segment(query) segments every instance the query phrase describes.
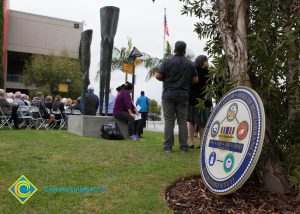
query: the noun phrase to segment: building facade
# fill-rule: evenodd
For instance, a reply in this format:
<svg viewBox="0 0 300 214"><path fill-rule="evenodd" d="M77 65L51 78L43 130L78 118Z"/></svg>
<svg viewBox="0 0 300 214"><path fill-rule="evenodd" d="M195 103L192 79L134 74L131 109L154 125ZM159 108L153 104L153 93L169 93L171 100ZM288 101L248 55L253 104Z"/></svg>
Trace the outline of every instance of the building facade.
<svg viewBox="0 0 300 214"><path fill-rule="evenodd" d="M80 37L83 30L83 22L79 22L61 19L39 15L16 11L9 9L9 2L6 3L6 16L4 16L4 25L7 23L4 27L3 54L3 70L4 86L7 91L14 91L18 90L25 91L30 88L24 86L20 81L25 63L33 54L39 54L46 55L51 54L59 56L67 52L70 58L79 58L79 53Z"/></svg>

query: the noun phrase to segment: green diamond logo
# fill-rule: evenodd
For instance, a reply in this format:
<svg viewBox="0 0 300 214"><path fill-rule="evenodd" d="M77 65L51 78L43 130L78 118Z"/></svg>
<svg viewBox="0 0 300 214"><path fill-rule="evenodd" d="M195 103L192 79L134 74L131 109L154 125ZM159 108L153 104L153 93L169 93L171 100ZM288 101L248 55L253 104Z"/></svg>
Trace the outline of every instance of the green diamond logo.
<svg viewBox="0 0 300 214"><path fill-rule="evenodd" d="M8 190L23 204L37 191L37 189L23 174Z"/></svg>

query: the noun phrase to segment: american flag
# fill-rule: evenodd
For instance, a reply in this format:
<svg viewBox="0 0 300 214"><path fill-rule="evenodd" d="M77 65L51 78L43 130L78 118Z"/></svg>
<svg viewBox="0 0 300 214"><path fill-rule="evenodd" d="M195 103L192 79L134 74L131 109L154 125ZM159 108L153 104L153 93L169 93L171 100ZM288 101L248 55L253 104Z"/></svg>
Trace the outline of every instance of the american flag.
<svg viewBox="0 0 300 214"><path fill-rule="evenodd" d="M167 19L165 14L164 16L164 35L165 35L169 36L169 32L167 24Z"/></svg>

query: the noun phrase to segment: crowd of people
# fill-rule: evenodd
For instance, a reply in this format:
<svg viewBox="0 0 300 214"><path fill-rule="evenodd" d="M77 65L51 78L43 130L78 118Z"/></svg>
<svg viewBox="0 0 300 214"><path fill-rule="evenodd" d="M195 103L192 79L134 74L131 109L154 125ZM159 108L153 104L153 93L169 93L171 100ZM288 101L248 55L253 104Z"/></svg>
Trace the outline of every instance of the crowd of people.
<svg viewBox="0 0 300 214"><path fill-rule="evenodd" d="M194 136L203 137L204 128L210 112L212 108L212 101L205 96L205 86L209 84L208 73L208 60L206 56L200 54L193 63L185 57L186 49L186 43L182 41L175 42L174 55L162 63L159 69L155 74L156 79L163 82L162 103L165 122L164 133L164 143L163 150L167 153L171 152L174 145L174 134L175 120L177 120L179 131L179 135L180 151L185 152L192 148L199 148L194 141ZM103 103L103 108L99 111L99 100L98 96L94 94L94 88L89 85L85 100L84 115L93 115L112 116L127 123L128 127L129 140L139 140L142 136L146 124L148 108L150 101L145 95L144 91L141 92L141 96L134 103L131 98L130 94L133 88L131 83L128 82L116 88L117 92L115 97L110 90L108 104ZM29 96L20 92L12 93L7 93L2 89L0 89L0 106L3 114L10 116L10 120L13 121L15 128L19 129L18 113L18 106L34 106L38 108L43 118L47 120L45 128L49 127L55 121L56 117L52 112L59 110L64 120L67 121L67 116L66 111L76 110L81 111L83 107L80 96L77 100L62 98L59 94L54 98L51 96L44 97L43 93L37 93L35 97L30 100ZM197 99L205 100L205 109L200 109L196 106L198 103Z"/></svg>
<svg viewBox="0 0 300 214"><path fill-rule="evenodd" d="M21 114L17 111L23 106L27 106L29 110L31 106L32 107L36 107L38 109L41 116L46 122L44 126L46 129L50 128L53 124L55 120L62 119L67 122L67 112L72 112L70 111L76 110L80 111L81 108L80 103L80 96L77 100L73 100L69 98L63 98L59 95L56 95L54 98L50 95L44 97L43 93L37 92L35 96L31 100L29 96L18 91L14 93L11 92L7 93L2 89L0 89L0 107L1 113L0 111L1 116L8 116L8 123L13 122L15 129L19 129L22 121ZM60 114L56 114L57 111ZM63 118L57 118L61 116Z"/></svg>
<svg viewBox="0 0 300 214"><path fill-rule="evenodd" d="M163 82L162 103L165 122L164 133L164 143L163 150L167 153L171 152L174 145L174 129L176 119L179 127L179 136L180 150L186 153L189 149L200 148L200 140L196 143L194 139L195 136L201 139L203 136L205 126L212 108L212 100L205 95L205 86L209 84L208 71L208 58L203 55L198 56L193 63L185 57L186 49L186 43L182 41L175 42L174 56L164 61L161 65L159 69L155 74L156 79ZM129 139L133 140L137 140L141 137L142 131L146 124L149 100L145 95L144 91L141 92L141 96L137 99L135 105L132 100L130 94L133 88L131 83L128 82L117 88L118 94L115 99L112 115L121 120L125 121L128 125L128 129ZM204 100L204 107L203 109L197 107L198 99Z"/></svg>
<svg viewBox="0 0 300 214"><path fill-rule="evenodd" d="M42 118L46 121L44 127L47 129L52 126L55 120L59 119L57 115L61 115L61 116L65 122L68 118L68 114L72 114L75 110L81 114L93 116L97 115L108 116L113 116L128 123L128 129L129 139L134 140L139 140L142 136L146 123L148 107L150 100L145 95L144 91L141 92L141 96L136 100L136 105L132 102L130 94L133 87L131 83L127 82L117 88L118 96L114 96L110 89L109 96L108 109L106 113L105 108L105 102L102 109L102 110L99 109L99 98L94 92L94 88L89 85L85 100L85 111L83 112L83 105L81 97L78 97L76 101L69 98L62 98L59 94L54 97L49 95L44 97L43 93L38 92L31 100L29 96L18 91L14 93L7 93L2 89L0 89L0 102L1 114L9 116L9 123L13 122L15 129L20 129L19 125L22 121L18 112L20 106L37 107ZM59 110L60 114L53 114Z"/></svg>
<svg viewBox="0 0 300 214"><path fill-rule="evenodd" d="M164 144L163 148L166 153L171 153L174 145L174 132L175 120L177 119L179 130L179 137L180 149L182 152L186 152L191 148L195 148L194 136L199 134L200 140L203 136L204 128L207 121L209 113L212 107L212 103L211 100L206 98L204 89L208 81L207 75L208 73L208 61L206 56L201 55L196 58L195 62L192 62L185 57L186 51L186 43L182 41L176 41L174 51L174 56L164 61L161 65L159 69L155 74L156 79L163 82L162 102L165 121L164 134ZM197 98L205 100L205 109L200 109L195 106L198 104ZM190 145L188 145L188 135L190 138ZM200 145L195 147L200 148ZM187 128L187 121L189 125Z"/></svg>

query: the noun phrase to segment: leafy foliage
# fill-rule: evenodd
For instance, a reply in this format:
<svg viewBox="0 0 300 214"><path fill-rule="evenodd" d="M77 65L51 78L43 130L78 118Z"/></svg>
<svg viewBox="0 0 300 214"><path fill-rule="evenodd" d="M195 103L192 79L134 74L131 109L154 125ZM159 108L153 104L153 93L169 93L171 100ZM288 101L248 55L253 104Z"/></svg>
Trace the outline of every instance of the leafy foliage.
<svg viewBox="0 0 300 214"><path fill-rule="evenodd" d="M165 52L162 59L160 59L156 57L152 57L148 54L144 54L144 59L143 59L145 67L150 69L149 70L146 79L147 80L151 79L159 69L160 65L167 59L173 56L172 49L172 48L169 42L167 40L166 43ZM195 56L191 53L187 53L186 56L189 60L192 60L194 57Z"/></svg>
<svg viewBox="0 0 300 214"><path fill-rule="evenodd" d="M57 86L62 83L66 83L67 78L71 80L70 89L70 94L72 98L80 97L81 89L81 74L80 64L78 60L69 58L66 52L62 57L58 57L53 55L33 55L30 60L25 63L24 74L22 80L25 85L35 85L38 90L42 91L46 94L51 93L49 94L55 95L61 92L57 92Z"/></svg>
<svg viewBox="0 0 300 214"><path fill-rule="evenodd" d="M133 43L131 38L129 36L127 39L127 47L123 47L119 48L115 47L113 49L112 59L112 63L111 67L112 71L120 70L121 72L123 69L123 64L133 64L133 60L128 58L130 57L129 56L133 47ZM100 78L100 67L99 70L97 72L96 80Z"/></svg>
<svg viewBox="0 0 300 214"><path fill-rule="evenodd" d="M114 47L113 51L112 64L112 70L122 70L122 67L124 63L130 63L130 60L128 58L133 47L132 39L129 36L128 38L127 47L123 47L119 49L115 47Z"/></svg>
<svg viewBox="0 0 300 214"><path fill-rule="evenodd" d="M0 88L3 88L4 83L3 78L3 68L2 64L3 58L3 29L4 16L3 12L1 12L0 19L0 63L1 61L0 66L1 64L0 69ZM3 1L1 1L0 4L0 10L3 11Z"/></svg>
<svg viewBox="0 0 300 214"><path fill-rule="evenodd" d="M152 99L151 98L148 109L150 111L148 112L160 114L160 109L158 104L156 100Z"/></svg>
<svg viewBox="0 0 300 214"><path fill-rule="evenodd" d="M165 51L164 55L162 59L159 59L155 57L151 57L150 55L146 54L145 53L144 59L144 63L146 68L150 68L149 69L146 79L148 80L155 76L155 72L159 70L159 66L161 65L163 61L172 56L171 46L169 42L167 40L166 44Z"/></svg>

